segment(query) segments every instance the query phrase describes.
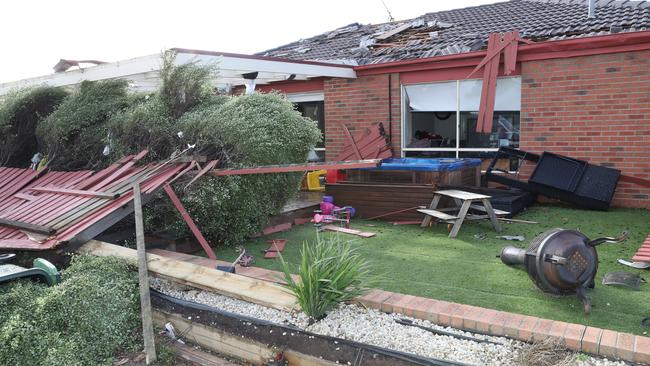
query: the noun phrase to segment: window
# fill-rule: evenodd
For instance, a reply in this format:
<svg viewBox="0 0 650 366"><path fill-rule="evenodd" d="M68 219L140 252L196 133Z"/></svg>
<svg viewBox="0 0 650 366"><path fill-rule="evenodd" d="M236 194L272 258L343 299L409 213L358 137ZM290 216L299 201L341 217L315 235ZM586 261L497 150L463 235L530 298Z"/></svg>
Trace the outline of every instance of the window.
<svg viewBox="0 0 650 366"><path fill-rule="evenodd" d="M476 157L487 158L501 146L519 147L519 139L521 84L520 77L497 78L496 96L492 131L488 133L477 133L476 128L482 84L482 80L463 80L403 86L403 115L402 148L404 156L451 157Z"/></svg>
<svg viewBox="0 0 650 366"><path fill-rule="evenodd" d="M308 117L317 122L317 125L324 139L318 143L315 149L311 152L308 160L313 161L325 161L325 143L324 145L325 131L324 106L324 101L319 101L297 102L294 103L296 110L300 112L304 117Z"/></svg>

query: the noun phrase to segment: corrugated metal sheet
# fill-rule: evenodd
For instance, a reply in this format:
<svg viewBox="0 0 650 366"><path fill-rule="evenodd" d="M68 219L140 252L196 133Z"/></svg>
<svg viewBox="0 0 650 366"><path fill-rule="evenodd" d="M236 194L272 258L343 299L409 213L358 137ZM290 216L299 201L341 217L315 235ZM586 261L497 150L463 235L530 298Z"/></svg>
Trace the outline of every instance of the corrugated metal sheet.
<svg viewBox="0 0 650 366"><path fill-rule="evenodd" d="M188 163L168 164L164 163L136 166L136 162L147 153L146 152L136 155L128 156L105 169L95 173L91 171L63 172L36 172L30 169L0 168L0 218L26 224L38 225L54 229L55 234L47 236L0 224L0 249L45 250L71 240L117 210L125 207L133 199L132 184L139 180L143 194L150 194L178 175L183 173ZM90 197L67 194L35 191L31 189L36 187L106 192L120 195L115 199Z"/></svg>

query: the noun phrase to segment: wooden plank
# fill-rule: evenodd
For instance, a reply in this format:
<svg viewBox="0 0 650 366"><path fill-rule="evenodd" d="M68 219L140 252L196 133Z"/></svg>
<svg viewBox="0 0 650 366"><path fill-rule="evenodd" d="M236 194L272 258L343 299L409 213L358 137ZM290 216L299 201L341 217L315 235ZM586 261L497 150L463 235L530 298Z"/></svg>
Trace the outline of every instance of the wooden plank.
<svg viewBox="0 0 650 366"><path fill-rule="evenodd" d="M484 206L476 205L471 205L470 208L475 210L483 212L487 212L486 208ZM493 209L495 214L499 216L500 215L508 215L511 213L503 210Z"/></svg>
<svg viewBox="0 0 650 366"><path fill-rule="evenodd" d="M97 198L108 199L114 199L119 197L119 193L113 193L96 191L86 190L66 189L62 188L46 187L35 187L31 188L26 189L28 190L46 193L52 193L57 194L77 196Z"/></svg>
<svg viewBox="0 0 650 366"><path fill-rule="evenodd" d="M360 152L352 135L349 130L345 124L342 124L343 129L346 134L346 137L349 143L352 148L357 159L361 160L363 158Z"/></svg>
<svg viewBox="0 0 650 366"><path fill-rule="evenodd" d="M150 272L178 282L184 283L239 299L290 312L296 306L295 297L286 289L276 284L218 270L149 253L147 256L148 268ZM136 254L135 250L108 243L92 240L83 245L78 252L102 256L116 256L132 261L136 261Z"/></svg>
<svg viewBox="0 0 650 366"><path fill-rule="evenodd" d="M468 211L471 204L471 201L467 200L468 201L464 201L461 207L459 212L458 217L455 221L449 235L450 238L455 238L457 235L464 221Z"/></svg>
<svg viewBox="0 0 650 366"><path fill-rule="evenodd" d="M18 229L25 230L36 233L46 235L51 235L57 232L55 229L51 227L33 224L25 222L6 219L0 217L0 225L6 226Z"/></svg>
<svg viewBox="0 0 650 366"><path fill-rule="evenodd" d="M271 259L279 257L279 253L285 248L287 241L287 239L274 239L272 240L268 240L267 243L270 243L270 247L266 250L264 257L264 258L269 259Z"/></svg>
<svg viewBox="0 0 650 366"><path fill-rule="evenodd" d="M159 310L154 310L154 319L157 325L162 326L167 323L171 323L174 327L177 333L189 340L207 349L256 365L266 365L269 359L275 358L276 351L260 343L247 339L229 334L218 329L206 326L202 324L189 321L184 317L178 314L167 313Z"/></svg>
<svg viewBox="0 0 650 366"><path fill-rule="evenodd" d="M454 220L455 220L459 217L451 215L445 213L438 210L428 209L417 209L417 211L426 215L437 218L441 220L449 221Z"/></svg>
<svg viewBox="0 0 650 366"><path fill-rule="evenodd" d="M189 183L187 183L184 187L185 190L197 180L204 175L209 171L215 167L219 162L219 160L212 160L207 164L191 179Z"/></svg>
<svg viewBox="0 0 650 366"><path fill-rule="evenodd" d="M140 186L138 182L133 185L134 203L134 208L136 236L138 275L139 288L144 346L144 351L146 355L146 365L156 362L156 353L152 317L151 303L149 289L149 284L144 236L144 227Z"/></svg>
<svg viewBox="0 0 650 366"><path fill-rule="evenodd" d="M418 220L405 220L403 221L396 221L390 222L394 225L420 225L422 221Z"/></svg>
<svg viewBox="0 0 650 366"><path fill-rule="evenodd" d="M237 366L240 365L232 362L212 354L178 342L172 342L168 345L176 350L177 356L193 365L210 366Z"/></svg>
<svg viewBox="0 0 650 366"><path fill-rule="evenodd" d="M261 235L269 235L274 233L287 231L291 229L292 227L292 223L284 223L276 225L267 227L263 229Z"/></svg>
<svg viewBox="0 0 650 366"><path fill-rule="evenodd" d="M314 163L296 164L272 165L234 169L216 169L211 171L210 174L214 176L238 175L255 174L277 173L292 172L298 172L325 169L327 170L336 169L344 169L367 168L375 167L381 164L381 159L369 159L367 160L335 162Z"/></svg>
<svg viewBox="0 0 650 366"><path fill-rule="evenodd" d="M194 235L210 259L216 259L216 256L210 245L200 231L196 225L187 211L182 204L179 198L178 198L169 184L165 184L163 188L175 207Z"/></svg>
<svg viewBox="0 0 650 366"><path fill-rule="evenodd" d="M379 35L375 37L375 39L380 40L384 40L391 37L392 36L399 33L411 28L411 23L406 23L402 25L394 28Z"/></svg>
<svg viewBox="0 0 650 366"><path fill-rule="evenodd" d="M488 199L492 196L483 195L459 190L439 190L434 193L438 194L458 199L465 201L466 200L477 200Z"/></svg>
<svg viewBox="0 0 650 366"><path fill-rule="evenodd" d="M158 310L154 310L154 319L157 325L162 326L167 323L171 323L179 336L208 350L255 365L267 365L270 359L274 358L279 351L266 345L253 340L236 336L215 328L191 321L179 314ZM173 345L182 351L181 357L191 362L195 362L200 365L213 366L228 366L235 365L216 356L194 350L190 347L182 345L177 347L177 343ZM306 366L335 366L337 363L326 360L289 349L282 349L282 353L289 365Z"/></svg>
<svg viewBox="0 0 650 366"><path fill-rule="evenodd" d="M368 232L364 232L359 230L344 228L332 225L327 225L322 228L325 230L331 231L340 232L347 234L355 235L360 236L366 238L372 237L376 235L376 233Z"/></svg>

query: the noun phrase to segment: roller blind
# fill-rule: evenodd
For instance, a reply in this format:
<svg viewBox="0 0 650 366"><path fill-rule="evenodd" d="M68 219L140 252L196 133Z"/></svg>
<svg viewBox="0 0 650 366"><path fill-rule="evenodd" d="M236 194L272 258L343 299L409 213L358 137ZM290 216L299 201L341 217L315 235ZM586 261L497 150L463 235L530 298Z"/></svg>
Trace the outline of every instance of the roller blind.
<svg viewBox="0 0 650 366"><path fill-rule="evenodd" d="M409 105L413 111L427 112L456 111L456 81L438 83L411 85L405 86L409 99ZM497 79L496 97L494 110L501 111L519 111L521 107L521 77L505 77ZM478 111L482 86L482 80L478 79L462 80L459 82L460 106L460 111Z"/></svg>
<svg viewBox="0 0 650 366"><path fill-rule="evenodd" d="M453 112L457 110L456 92L457 84L455 80L450 82L412 85L404 86L409 99L409 106L413 111L424 112L440 112L449 111Z"/></svg>

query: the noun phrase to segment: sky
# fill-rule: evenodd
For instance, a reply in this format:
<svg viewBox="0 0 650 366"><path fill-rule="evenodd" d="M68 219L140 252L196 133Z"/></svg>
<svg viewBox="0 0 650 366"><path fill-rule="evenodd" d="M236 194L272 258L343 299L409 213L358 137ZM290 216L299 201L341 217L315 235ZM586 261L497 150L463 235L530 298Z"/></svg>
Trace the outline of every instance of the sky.
<svg viewBox="0 0 650 366"><path fill-rule="evenodd" d="M139 0L113 0L109 1L77 0L55 1L45 0L0 1L0 42L3 50L0 59L0 83L49 74L59 59L115 61L157 53L173 47L251 54L309 37L355 22L376 24L388 21L387 6L395 20L407 19L431 12L497 2L501 0L457 0L453 1L429 0L346 0L269 0L263 1L241 0L221 1L195 0L159 1Z"/></svg>

